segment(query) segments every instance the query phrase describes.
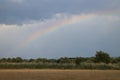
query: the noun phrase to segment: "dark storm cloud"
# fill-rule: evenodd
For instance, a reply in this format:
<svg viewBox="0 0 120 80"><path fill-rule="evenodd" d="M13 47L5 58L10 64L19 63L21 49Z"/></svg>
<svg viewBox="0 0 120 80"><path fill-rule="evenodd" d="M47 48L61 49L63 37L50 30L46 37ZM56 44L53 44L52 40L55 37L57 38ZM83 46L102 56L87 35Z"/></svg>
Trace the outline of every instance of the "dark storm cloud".
<svg viewBox="0 0 120 80"><path fill-rule="evenodd" d="M119 2L120 4L120 1L118 0L113 0L115 1L111 0L73 0L75 1L71 0L0 0L0 23L3 24L19 24L23 23L27 21L34 20L41 20L46 18L50 18L53 15L57 13L63 13L76 14L85 13L101 11L103 10L104 11L111 9L119 9L120 7Z"/></svg>

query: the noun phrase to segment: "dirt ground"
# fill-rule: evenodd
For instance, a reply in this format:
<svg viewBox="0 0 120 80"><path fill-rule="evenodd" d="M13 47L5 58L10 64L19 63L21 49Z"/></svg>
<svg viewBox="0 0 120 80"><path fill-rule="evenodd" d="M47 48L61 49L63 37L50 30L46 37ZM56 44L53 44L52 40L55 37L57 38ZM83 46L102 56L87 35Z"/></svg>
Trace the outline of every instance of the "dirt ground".
<svg viewBox="0 0 120 80"><path fill-rule="evenodd" d="M0 80L120 80L120 71L118 70L119 71L115 70L53 70L47 69L43 70L45 69L41 70L43 69L37 70L22 69L20 70L0 70Z"/></svg>

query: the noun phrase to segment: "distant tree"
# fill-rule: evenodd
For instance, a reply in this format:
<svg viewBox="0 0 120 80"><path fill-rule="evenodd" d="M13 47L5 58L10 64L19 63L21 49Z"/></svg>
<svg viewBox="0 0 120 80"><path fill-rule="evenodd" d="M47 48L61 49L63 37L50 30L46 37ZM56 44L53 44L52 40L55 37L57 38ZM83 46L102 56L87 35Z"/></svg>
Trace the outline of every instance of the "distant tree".
<svg viewBox="0 0 120 80"><path fill-rule="evenodd" d="M111 58L111 63L120 63L120 57L113 57L115 58Z"/></svg>
<svg viewBox="0 0 120 80"><path fill-rule="evenodd" d="M12 62L16 62L16 58L12 58Z"/></svg>
<svg viewBox="0 0 120 80"><path fill-rule="evenodd" d="M57 60L55 59L48 59L48 63L57 63Z"/></svg>
<svg viewBox="0 0 120 80"><path fill-rule="evenodd" d="M84 62L89 63L93 63L94 61L94 57L87 57L87 59L86 57Z"/></svg>
<svg viewBox="0 0 120 80"><path fill-rule="evenodd" d="M120 57L117 57L116 59L117 63L120 63Z"/></svg>
<svg viewBox="0 0 120 80"><path fill-rule="evenodd" d="M95 62L99 63L103 63L101 62L105 63L109 63L110 61L110 57L108 53L101 51L97 51L95 57Z"/></svg>
<svg viewBox="0 0 120 80"><path fill-rule="evenodd" d="M23 62L23 59L20 57L16 57L16 62Z"/></svg>
<svg viewBox="0 0 120 80"><path fill-rule="evenodd" d="M118 62L116 58L111 58L111 63L117 63Z"/></svg>
<svg viewBox="0 0 120 80"><path fill-rule="evenodd" d="M12 58L7 58L7 62L12 62Z"/></svg>
<svg viewBox="0 0 120 80"><path fill-rule="evenodd" d="M31 59L28 60L28 62L34 62L35 60L31 58Z"/></svg>
<svg viewBox="0 0 120 80"><path fill-rule="evenodd" d="M68 63L69 61L70 60L66 57L62 57L59 59L59 63Z"/></svg>
<svg viewBox="0 0 120 80"><path fill-rule="evenodd" d="M84 62L84 58L80 57L76 57L75 62L75 64L78 66L83 60Z"/></svg>
<svg viewBox="0 0 120 80"><path fill-rule="evenodd" d="M1 60L0 58L0 62L7 62L7 59L6 58L2 58Z"/></svg>

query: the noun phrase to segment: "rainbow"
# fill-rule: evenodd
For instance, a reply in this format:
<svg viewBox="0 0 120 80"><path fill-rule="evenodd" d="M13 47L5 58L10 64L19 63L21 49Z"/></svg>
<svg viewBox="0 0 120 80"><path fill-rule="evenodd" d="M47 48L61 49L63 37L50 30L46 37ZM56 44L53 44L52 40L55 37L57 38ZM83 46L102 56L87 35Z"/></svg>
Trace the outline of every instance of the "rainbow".
<svg viewBox="0 0 120 80"><path fill-rule="evenodd" d="M63 20L49 26L41 31L42 30L39 30L31 35L29 36L15 47L12 51L16 51L20 49L25 47L27 45L31 43L37 39L41 37L46 34L48 34L52 32L61 28L66 27L68 26L68 28L70 24L71 25L82 21L85 20L92 18L92 17L96 15L94 14L88 14L84 15L80 15L69 17L71 18L63 19Z"/></svg>

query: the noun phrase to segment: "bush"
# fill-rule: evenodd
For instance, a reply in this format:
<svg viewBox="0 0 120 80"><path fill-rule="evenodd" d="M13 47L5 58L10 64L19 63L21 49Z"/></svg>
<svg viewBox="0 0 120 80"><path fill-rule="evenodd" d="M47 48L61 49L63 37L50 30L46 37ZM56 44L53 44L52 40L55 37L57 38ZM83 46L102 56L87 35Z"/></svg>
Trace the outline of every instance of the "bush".
<svg viewBox="0 0 120 80"><path fill-rule="evenodd" d="M108 53L101 51L97 51L95 57L95 62L100 63L109 63L110 61L110 57Z"/></svg>

